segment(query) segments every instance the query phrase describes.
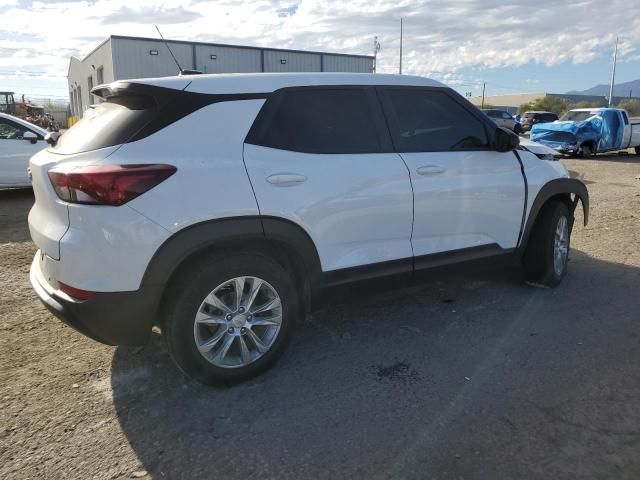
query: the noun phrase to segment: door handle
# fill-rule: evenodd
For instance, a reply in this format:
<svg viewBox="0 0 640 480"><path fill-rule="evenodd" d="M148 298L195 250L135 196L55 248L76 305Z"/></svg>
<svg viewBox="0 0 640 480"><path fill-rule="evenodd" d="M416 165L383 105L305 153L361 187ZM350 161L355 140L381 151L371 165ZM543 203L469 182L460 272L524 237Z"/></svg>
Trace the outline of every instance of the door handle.
<svg viewBox="0 0 640 480"><path fill-rule="evenodd" d="M426 165L424 166L418 167L417 172L420 175L426 176L427 175L433 175L443 173L446 169L442 167L437 165Z"/></svg>
<svg viewBox="0 0 640 480"><path fill-rule="evenodd" d="M279 186L291 186L303 183L307 180L306 176L300 174L288 173L279 173L268 176L266 179L271 184Z"/></svg>

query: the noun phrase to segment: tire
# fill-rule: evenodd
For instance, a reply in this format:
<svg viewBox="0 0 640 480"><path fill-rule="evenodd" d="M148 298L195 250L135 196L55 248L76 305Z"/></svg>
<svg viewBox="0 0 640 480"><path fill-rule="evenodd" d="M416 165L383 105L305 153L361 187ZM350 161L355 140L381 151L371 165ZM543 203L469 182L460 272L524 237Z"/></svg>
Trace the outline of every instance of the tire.
<svg viewBox="0 0 640 480"><path fill-rule="evenodd" d="M299 312L298 294L291 276L282 264L261 253L244 252L235 254L209 254L199 257L182 270L170 289L164 321L164 336L168 351L176 364L189 377L206 385L235 383L250 378L263 372L273 365L285 348ZM262 344L261 351L255 339L256 335ZM238 291L241 291L239 305L236 300ZM251 295L258 284L257 295ZM265 305L270 308L259 312Z"/></svg>
<svg viewBox="0 0 640 480"><path fill-rule="evenodd" d="M583 144L581 147L581 151L579 156L583 158L590 158L594 156L596 152L592 150L592 146L589 144Z"/></svg>
<svg viewBox="0 0 640 480"><path fill-rule="evenodd" d="M634 148L635 152L636 155L640 155L640 146L637 146Z"/></svg>
<svg viewBox="0 0 640 480"><path fill-rule="evenodd" d="M573 222L573 217L566 204L560 201L551 201L543 206L537 218L523 258L523 267L525 278L528 282L547 287L555 287L561 282L566 272L570 248L570 238ZM560 254L556 248L557 233L563 229L565 233L564 249L559 248ZM558 258L556 264L556 254L563 259ZM559 241L560 248L563 242ZM560 224L564 221L564 227Z"/></svg>

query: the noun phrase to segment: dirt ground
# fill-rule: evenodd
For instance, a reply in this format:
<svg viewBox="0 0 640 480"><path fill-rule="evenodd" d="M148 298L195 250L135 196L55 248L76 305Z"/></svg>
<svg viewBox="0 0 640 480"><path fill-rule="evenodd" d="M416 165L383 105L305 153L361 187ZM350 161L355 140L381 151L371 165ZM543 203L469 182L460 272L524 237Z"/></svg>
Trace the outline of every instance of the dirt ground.
<svg viewBox="0 0 640 480"><path fill-rule="evenodd" d="M29 191L0 191L0 479L238 478L551 479L576 478L639 479L640 470L640 157L628 155L565 161L572 172L588 183L592 206L589 227L575 226L570 267L563 284L553 290L529 288L513 273L449 279L395 292L360 298L319 311L297 330L292 346L273 370L255 380L230 388L205 388L186 379L174 369L158 335L143 349L114 348L95 343L55 320L39 303L28 282L28 269L35 251L25 222L33 197Z"/></svg>

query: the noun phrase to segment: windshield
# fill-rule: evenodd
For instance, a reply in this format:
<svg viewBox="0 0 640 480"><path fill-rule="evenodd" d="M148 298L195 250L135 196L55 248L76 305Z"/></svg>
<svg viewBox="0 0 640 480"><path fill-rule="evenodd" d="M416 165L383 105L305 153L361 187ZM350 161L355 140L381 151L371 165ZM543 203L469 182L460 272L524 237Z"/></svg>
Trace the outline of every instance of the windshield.
<svg viewBox="0 0 640 480"><path fill-rule="evenodd" d="M586 120L594 116L595 115L599 115L599 111L568 111L561 117L560 121L571 121L578 122Z"/></svg>
<svg viewBox="0 0 640 480"><path fill-rule="evenodd" d="M60 137L55 146L51 148L52 152L63 154L79 153L124 143L155 117L157 110L156 102L149 96L128 94L110 98L105 102L94 105L84 112L82 119Z"/></svg>

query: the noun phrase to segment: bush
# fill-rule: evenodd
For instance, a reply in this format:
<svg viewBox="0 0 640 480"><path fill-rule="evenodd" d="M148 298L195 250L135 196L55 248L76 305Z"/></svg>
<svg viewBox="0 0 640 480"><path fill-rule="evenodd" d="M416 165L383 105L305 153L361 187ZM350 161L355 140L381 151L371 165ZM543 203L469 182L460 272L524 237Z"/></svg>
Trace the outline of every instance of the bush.
<svg viewBox="0 0 640 480"><path fill-rule="evenodd" d="M519 110L520 114L526 111L537 111L535 110L552 112L560 116L569 109L569 105L567 101L561 98L546 96L531 102L520 105Z"/></svg>
<svg viewBox="0 0 640 480"><path fill-rule="evenodd" d="M569 106L569 109L590 108L596 108L605 107L606 105L603 100L602 102L595 101L581 101L576 103Z"/></svg>
<svg viewBox="0 0 640 480"><path fill-rule="evenodd" d="M640 100L636 99L626 99L619 102L617 106L619 108L625 109L631 116L640 116Z"/></svg>

